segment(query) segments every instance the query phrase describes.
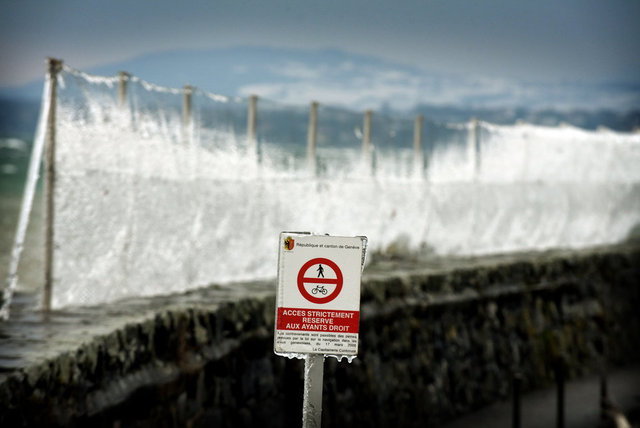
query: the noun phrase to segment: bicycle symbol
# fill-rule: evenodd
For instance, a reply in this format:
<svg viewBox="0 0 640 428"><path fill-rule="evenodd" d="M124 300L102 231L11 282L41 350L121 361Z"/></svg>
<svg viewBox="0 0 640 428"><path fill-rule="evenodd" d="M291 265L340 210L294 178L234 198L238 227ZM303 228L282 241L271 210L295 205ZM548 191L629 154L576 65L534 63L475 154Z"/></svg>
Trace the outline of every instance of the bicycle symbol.
<svg viewBox="0 0 640 428"><path fill-rule="evenodd" d="M316 294L319 292L324 295L326 295L328 291L326 289L323 285L316 285L316 287L311 290L312 294Z"/></svg>

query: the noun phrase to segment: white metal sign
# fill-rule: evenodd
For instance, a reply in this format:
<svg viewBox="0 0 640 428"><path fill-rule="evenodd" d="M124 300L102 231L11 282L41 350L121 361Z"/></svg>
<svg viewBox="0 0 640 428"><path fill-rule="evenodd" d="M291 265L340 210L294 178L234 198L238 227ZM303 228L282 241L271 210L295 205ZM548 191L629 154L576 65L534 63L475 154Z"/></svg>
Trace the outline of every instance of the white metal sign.
<svg viewBox="0 0 640 428"><path fill-rule="evenodd" d="M284 232L280 235L279 246L279 258L274 347L276 354L330 354L351 356L357 355L360 300L360 287L363 256L363 244L367 238L301 234Z"/></svg>

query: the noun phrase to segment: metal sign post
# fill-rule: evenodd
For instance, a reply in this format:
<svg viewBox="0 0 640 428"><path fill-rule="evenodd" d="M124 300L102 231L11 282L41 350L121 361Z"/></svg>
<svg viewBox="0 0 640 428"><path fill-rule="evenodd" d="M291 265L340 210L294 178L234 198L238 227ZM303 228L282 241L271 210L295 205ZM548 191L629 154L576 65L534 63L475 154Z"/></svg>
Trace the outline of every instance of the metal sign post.
<svg viewBox="0 0 640 428"><path fill-rule="evenodd" d="M323 373L324 355L316 354L307 354L305 359L304 382L303 409L303 417L302 428L310 428L321 427L322 404L323 380Z"/></svg>
<svg viewBox="0 0 640 428"><path fill-rule="evenodd" d="M358 350L359 315L361 274L365 259L367 237L348 237L284 232L280 234L276 302L276 319L274 337L274 352L278 355L305 359L303 414L303 428L320 427L322 408L323 364L326 356L354 358Z"/></svg>

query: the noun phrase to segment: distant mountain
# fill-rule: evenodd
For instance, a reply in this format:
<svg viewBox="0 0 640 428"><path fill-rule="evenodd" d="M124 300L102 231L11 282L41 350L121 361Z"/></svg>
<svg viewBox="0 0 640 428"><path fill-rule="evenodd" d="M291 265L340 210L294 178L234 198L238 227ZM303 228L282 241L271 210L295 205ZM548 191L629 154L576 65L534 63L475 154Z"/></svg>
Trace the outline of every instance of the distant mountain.
<svg viewBox="0 0 640 428"><path fill-rule="evenodd" d="M465 75L463 69L457 74L446 75L430 72L413 67L384 61L373 57L353 54L335 49L304 50L256 47L235 47L209 50L185 50L154 53L83 71L104 75L113 75L122 70L129 72L147 81L166 86L177 87L190 84L205 90L231 96L255 94L276 101L298 104L306 104L313 100L354 109L379 108L384 104L395 110L409 110L419 104L440 106L447 105L465 108L520 108L535 109L550 108L567 110L577 108L590 110L607 109L621 111L640 108L640 83L602 82L596 83L574 82L547 83L511 81ZM41 82L18 88L0 88L0 98L39 98L41 89Z"/></svg>
<svg viewBox="0 0 640 428"><path fill-rule="evenodd" d="M510 81L464 75L464 69L455 75L443 75L400 64L391 63L373 57L353 54L336 49L306 50L248 47L236 47L224 49L168 51L150 54L83 71L100 75L114 75L122 69L149 82L171 87L180 87L188 83L207 91L231 96L256 94L270 100L306 106L312 99L327 105L339 106L360 111L370 108L389 114L411 114L420 112L436 120L454 121L467 120L471 115L499 123L512 123L517 120L545 123L569 122L584 127L594 127L597 122L618 130L637 126L640 107L640 85L621 82L605 82L595 83L575 82L547 83ZM1 110L8 101L15 104L39 99L42 89L42 81L16 88L0 88ZM0 114L0 121L11 122L17 112Z"/></svg>

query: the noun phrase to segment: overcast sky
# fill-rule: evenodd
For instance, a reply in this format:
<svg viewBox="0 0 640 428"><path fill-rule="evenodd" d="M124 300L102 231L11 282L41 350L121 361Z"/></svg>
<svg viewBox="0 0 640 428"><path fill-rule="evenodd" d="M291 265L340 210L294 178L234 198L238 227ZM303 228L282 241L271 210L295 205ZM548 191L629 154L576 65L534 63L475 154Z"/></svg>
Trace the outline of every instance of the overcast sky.
<svg viewBox="0 0 640 428"><path fill-rule="evenodd" d="M0 0L0 86L15 86L43 77L45 56L57 57L74 67L84 69L125 59L145 53L184 48L210 48L246 45L304 48L332 47L415 66L430 71L545 82L574 81L615 81L640 82L640 0L481 0L417 0L413 1L339 0L190 0L186 1L168 0Z"/></svg>

